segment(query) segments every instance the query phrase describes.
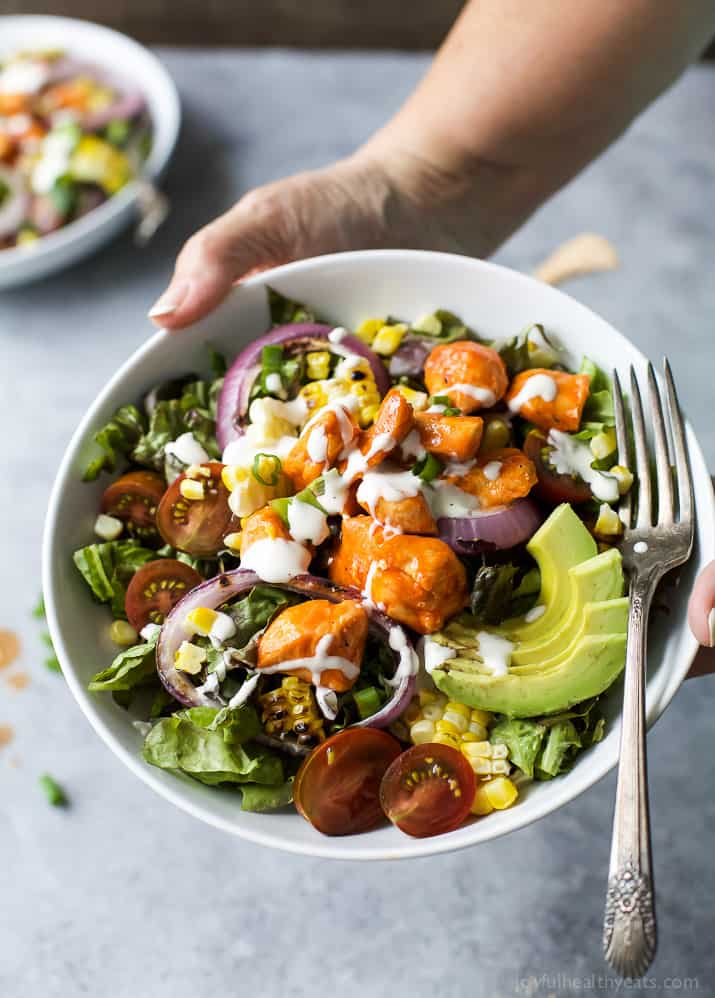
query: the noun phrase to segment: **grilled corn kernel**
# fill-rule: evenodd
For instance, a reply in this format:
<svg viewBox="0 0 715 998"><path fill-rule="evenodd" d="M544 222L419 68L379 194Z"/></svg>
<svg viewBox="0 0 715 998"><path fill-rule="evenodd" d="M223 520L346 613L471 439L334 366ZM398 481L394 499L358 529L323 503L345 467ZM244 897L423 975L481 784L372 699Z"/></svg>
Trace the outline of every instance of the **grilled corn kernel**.
<svg viewBox="0 0 715 998"><path fill-rule="evenodd" d="M126 621L122 620L115 620L110 627L109 632L110 639L116 644L124 647L128 647L137 643L138 639L137 631Z"/></svg>
<svg viewBox="0 0 715 998"><path fill-rule="evenodd" d="M617 443L614 429L610 428L594 435L591 439L589 445L591 452L596 460L602 460L606 458L616 450Z"/></svg>
<svg viewBox="0 0 715 998"><path fill-rule="evenodd" d="M609 474L613 475L616 479L618 484L618 490L620 495L624 495L632 488L634 477L630 470L624 466L620 465L615 465L609 470Z"/></svg>
<svg viewBox="0 0 715 998"><path fill-rule="evenodd" d="M433 336L439 336L442 330L442 323L436 314L428 314L421 317L412 327L416 331L426 333Z"/></svg>
<svg viewBox="0 0 715 998"><path fill-rule="evenodd" d="M225 547L232 551L240 553L242 532L240 531L229 533L222 539Z"/></svg>
<svg viewBox="0 0 715 998"><path fill-rule="evenodd" d="M218 613L214 610L206 607L197 607L188 613L185 619L185 625L192 633L204 636L206 636L211 632L212 628L218 617Z"/></svg>
<svg viewBox="0 0 715 998"><path fill-rule="evenodd" d="M480 816L484 816L493 812L494 808L490 802L485 792L486 783L480 783L477 786L473 804L472 802L471 813Z"/></svg>
<svg viewBox="0 0 715 998"><path fill-rule="evenodd" d="M399 347L403 338L407 332L407 326L402 323L392 325L385 325L377 332L372 341L371 345L373 350L381 356L391 356Z"/></svg>
<svg viewBox="0 0 715 998"><path fill-rule="evenodd" d="M183 641L179 647L175 655L175 669L194 675L199 673L206 659L206 650L187 641Z"/></svg>
<svg viewBox="0 0 715 998"><path fill-rule="evenodd" d="M594 533L601 537L608 539L620 536L623 530L623 524L617 512L608 504L602 503L600 507L599 512L594 528Z"/></svg>
<svg viewBox="0 0 715 998"><path fill-rule="evenodd" d="M188 500L199 501L205 499L205 491L202 482L188 478L184 478L181 482L179 487L182 497Z"/></svg>
<svg viewBox="0 0 715 998"><path fill-rule="evenodd" d="M268 734L276 736L294 735L301 745L311 746L325 739L322 717L318 710L311 686L296 676L285 676L280 687L260 696L258 700L261 710L261 718L264 730Z"/></svg>
<svg viewBox="0 0 715 998"><path fill-rule="evenodd" d="M518 797L518 792L517 788L511 780L504 776L500 776L485 783L482 788L487 799L493 808L499 810L508 808L514 804Z"/></svg>
<svg viewBox="0 0 715 998"><path fill-rule="evenodd" d="M307 378L311 381L317 381L327 379L330 373L330 360L331 354L327 351L313 351L306 354L306 372Z"/></svg>
<svg viewBox="0 0 715 998"><path fill-rule="evenodd" d="M373 423L379 410L379 404L371 404L361 408L358 414L358 421L361 428L367 428Z"/></svg>
<svg viewBox="0 0 715 998"><path fill-rule="evenodd" d="M95 522L94 531L96 535L105 541L112 541L117 539L121 534L123 530L123 524L122 520L112 516L104 514L99 514Z"/></svg>
<svg viewBox="0 0 715 998"><path fill-rule="evenodd" d="M365 319L356 330L356 335L366 343L371 344L375 336L378 332L385 324L385 320L380 318Z"/></svg>
<svg viewBox="0 0 715 998"><path fill-rule="evenodd" d="M435 731L435 727L434 723L426 719L422 719L412 724L409 729L409 737L413 744L417 745L434 741Z"/></svg>
<svg viewBox="0 0 715 998"><path fill-rule="evenodd" d="M301 388L298 395L304 400L308 408L311 412L316 410L326 404L329 400L327 390L322 382L310 382Z"/></svg>
<svg viewBox="0 0 715 998"><path fill-rule="evenodd" d="M429 398L427 393L415 390L405 385L398 385L394 387L412 406L413 410L418 411L422 411L428 407Z"/></svg>

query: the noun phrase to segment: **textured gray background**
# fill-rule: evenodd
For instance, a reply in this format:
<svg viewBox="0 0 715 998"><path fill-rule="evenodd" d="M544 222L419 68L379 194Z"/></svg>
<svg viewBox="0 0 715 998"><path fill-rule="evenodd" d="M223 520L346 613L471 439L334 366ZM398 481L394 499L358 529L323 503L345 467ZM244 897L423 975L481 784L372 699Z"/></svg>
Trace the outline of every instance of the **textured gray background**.
<svg viewBox="0 0 715 998"><path fill-rule="evenodd" d="M168 183L175 214L150 248L138 255L127 236L94 259L48 282L0 297L0 380L4 428L0 498L4 567L0 577L0 625L21 631L30 687L14 692L0 673L0 722L16 727L15 743L0 751L0 989L1 998L177 998L232 993L287 998L320 994L445 998L581 994L604 969L599 945L614 779L610 777L571 805L522 832L470 852L404 864L354 865L295 858L231 839L174 810L131 776L92 733L58 676L44 671L38 630L28 616L39 587L40 539L48 491L61 453L80 416L103 382L150 331L144 314L167 278L175 251L190 232L254 184L346 154L396 107L427 65L423 56L164 51L185 100L186 124ZM619 144L546 207L497 257L511 265L528 270L561 240L588 229L611 237L623 257L620 271L575 282L568 289L611 320L655 360L667 350L711 467L715 467L714 381L715 69L698 68L652 108ZM651 781L661 943L648 994L683 994L676 979L697 978L699 994L715 995L712 900L715 777L712 739L715 677L688 682L650 737ZM71 810L50 810L35 782L48 769L68 787Z"/></svg>

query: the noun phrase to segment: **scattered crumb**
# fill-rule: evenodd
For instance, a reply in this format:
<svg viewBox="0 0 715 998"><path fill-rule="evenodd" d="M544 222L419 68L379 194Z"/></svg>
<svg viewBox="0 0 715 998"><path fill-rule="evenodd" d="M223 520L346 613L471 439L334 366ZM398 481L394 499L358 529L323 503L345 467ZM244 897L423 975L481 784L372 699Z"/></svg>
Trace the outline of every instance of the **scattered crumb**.
<svg viewBox="0 0 715 998"><path fill-rule="evenodd" d="M6 746L13 740L14 734L14 729L9 725L0 725L0 749Z"/></svg>
<svg viewBox="0 0 715 998"><path fill-rule="evenodd" d="M16 660L20 653L20 642L18 636L11 630L0 628L0 669L8 667Z"/></svg>
<svg viewBox="0 0 715 998"><path fill-rule="evenodd" d="M24 689L30 684L30 676L25 672L21 671L10 675L6 679L7 684L17 691Z"/></svg>
<svg viewBox="0 0 715 998"><path fill-rule="evenodd" d="M552 285L557 285L572 278L598 272L618 269L619 259L615 248L605 237L591 233L584 233L567 241L560 246L534 270L534 276L545 283Z"/></svg>

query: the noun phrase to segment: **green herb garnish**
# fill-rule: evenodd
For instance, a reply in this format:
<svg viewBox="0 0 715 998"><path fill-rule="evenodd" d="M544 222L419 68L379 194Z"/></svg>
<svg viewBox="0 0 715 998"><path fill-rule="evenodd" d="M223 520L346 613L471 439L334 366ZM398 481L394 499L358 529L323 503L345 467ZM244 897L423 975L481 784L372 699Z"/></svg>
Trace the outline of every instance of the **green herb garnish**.
<svg viewBox="0 0 715 998"><path fill-rule="evenodd" d="M420 458L412 467L412 473L428 484L440 475L444 467L441 461L431 453L427 453L424 457Z"/></svg>
<svg viewBox="0 0 715 998"><path fill-rule="evenodd" d="M261 484L265 486L275 486L279 481L282 469L282 461L275 455L264 453L258 453L254 459L252 467L252 473L254 478ZM266 470L266 464L270 465L270 469ZM263 471L267 471L264 476Z"/></svg>
<svg viewBox="0 0 715 998"><path fill-rule="evenodd" d="M50 805L57 807L67 806L69 802L65 791L53 777L46 773L39 778L39 783L45 794Z"/></svg>

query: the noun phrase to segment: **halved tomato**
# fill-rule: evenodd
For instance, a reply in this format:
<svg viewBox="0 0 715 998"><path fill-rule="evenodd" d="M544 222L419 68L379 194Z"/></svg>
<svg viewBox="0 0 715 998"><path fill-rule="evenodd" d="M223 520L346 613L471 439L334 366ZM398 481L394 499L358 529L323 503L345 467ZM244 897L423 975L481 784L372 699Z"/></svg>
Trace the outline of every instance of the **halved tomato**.
<svg viewBox="0 0 715 998"><path fill-rule="evenodd" d="M564 502L574 504L584 503L593 497L589 485L578 476L558 473L549 464L547 459L549 448L546 437L539 430L533 430L528 433L522 449L535 465L538 481L533 491L536 496L551 505L557 505Z"/></svg>
<svg viewBox="0 0 715 998"><path fill-rule="evenodd" d="M102 496L101 511L123 521L129 534L146 544L151 545L159 541L156 519L157 508L166 488L166 483L160 474L149 471L133 471L122 476L109 486Z"/></svg>
<svg viewBox="0 0 715 998"><path fill-rule="evenodd" d="M125 597L125 611L130 624L139 632L148 623L161 624L172 608L184 595L203 581L202 576L190 566L177 560L160 558L154 561L149 562L138 569L128 585Z"/></svg>
<svg viewBox="0 0 715 998"><path fill-rule="evenodd" d="M181 493L181 483L187 477L183 473L170 485L163 497L157 512L157 526L165 542L177 549L199 557L213 557L224 547L223 537L239 528L239 522L228 505L229 493L221 478L221 473L224 465L218 462L209 462L199 466L207 471L206 476L197 475L195 480L203 485L204 499L185 499Z"/></svg>
<svg viewBox="0 0 715 998"><path fill-rule="evenodd" d="M294 788L294 799L297 811L317 829L327 835L347 835L367 831L377 825L385 818L380 803L380 783L387 769L401 752L401 746L395 738L382 730L367 728L350 728L329 738L314 750L302 764L296 776Z"/></svg>
<svg viewBox="0 0 715 998"><path fill-rule="evenodd" d="M427 837L451 831L460 826L469 814L476 790L476 781L474 773L466 758L456 749L437 743L426 743L412 747L395 759L383 777L380 789L380 799L385 815L402 831L414 837Z"/></svg>

